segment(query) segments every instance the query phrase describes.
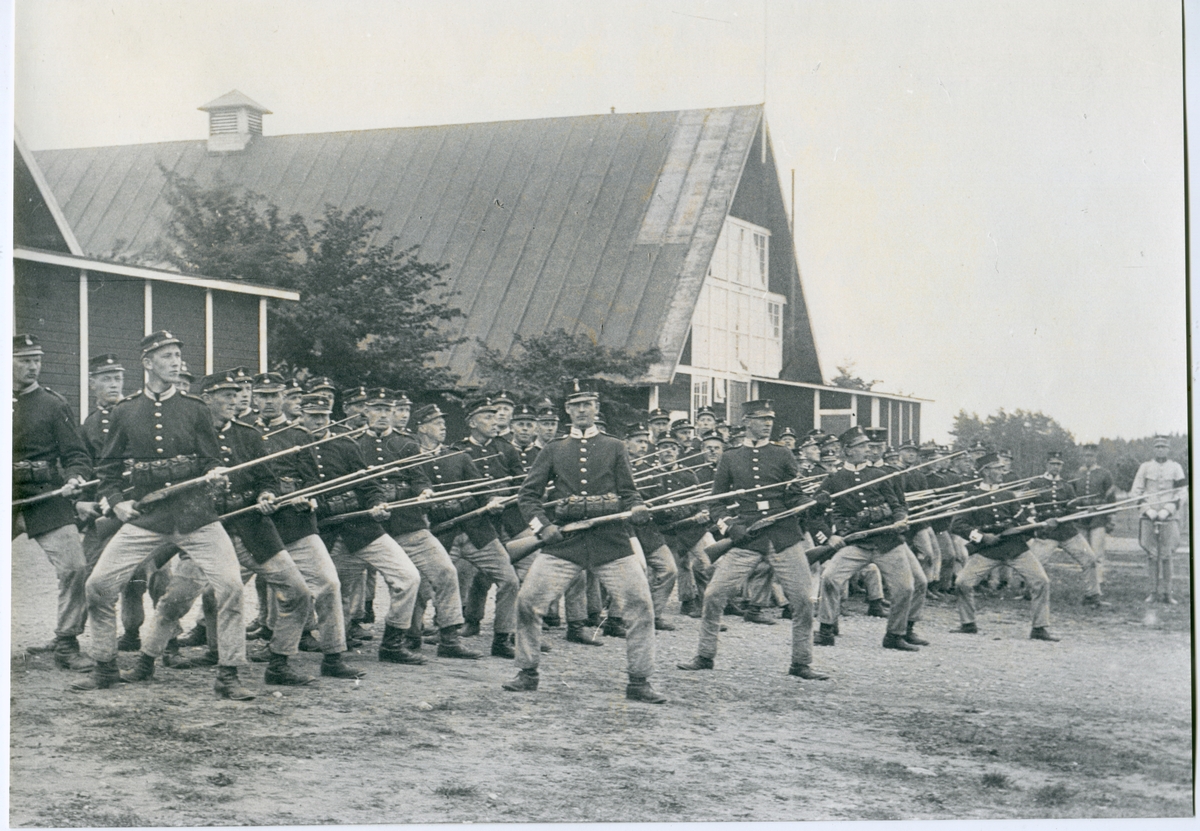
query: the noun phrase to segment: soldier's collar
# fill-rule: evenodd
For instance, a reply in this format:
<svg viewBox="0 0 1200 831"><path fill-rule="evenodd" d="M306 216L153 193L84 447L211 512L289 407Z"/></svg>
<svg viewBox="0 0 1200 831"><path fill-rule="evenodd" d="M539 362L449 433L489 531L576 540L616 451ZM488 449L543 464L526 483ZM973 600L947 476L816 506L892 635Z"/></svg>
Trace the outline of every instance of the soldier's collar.
<svg viewBox="0 0 1200 831"><path fill-rule="evenodd" d="M772 443L769 437L756 442L748 440L743 441L743 446L754 448L758 448L765 447L772 444Z"/></svg>
<svg viewBox="0 0 1200 831"><path fill-rule="evenodd" d="M14 395L25 395L30 393L34 391L39 388L39 382L35 380L34 382L18 391L15 391Z"/></svg>
<svg viewBox="0 0 1200 831"><path fill-rule="evenodd" d="M168 399L175 395L178 390L176 386L171 385L167 390L160 394L155 393L147 387L143 387L143 394L152 401L160 402Z"/></svg>
<svg viewBox="0 0 1200 831"><path fill-rule="evenodd" d="M1003 483L998 483L993 485L985 482L980 482L979 487L981 490L989 492L999 490L1003 488Z"/></svg>
<svg viewBox="0 0 1200 831"><path fill-rule="evenodd" d="M490 443L491 439L486 440L488 441L482 442L478 441L473 435L467 435L467 441L479 447L486 447L488 443Z"/></svg>
<svg viewBox="0 0 1200 831"><path fill-rule="evenodd" d="M389 436L393 433L393 428L389 425L385 431L381 432L376 432L373 430L366 431L371 435L377 438L381 438Z"/></svg>
<svg viewBox="0 0 1200 831"><path fill-rule="evenodd" d="M597 436L600 432L598 428L593 423L593 425L582 431L573 425L570 430L570 437L575 439L590 438Z"/></svg>
<svg viewBox="0 0 1200 831"><path fill-rule="evenodd" d="M1051 482L1063 480L1061 474L1057 475L1053 475L1048 471L1043 474L1043 478L1044 478Z"/></svg>
<svg viewBox="0 0 1200 831"><path fill-rule="evenodd" d="M845 469L856 472L860 471L872 466L872 462L865 461L857 465L851 463L847 461L843 463Z"/></svg>

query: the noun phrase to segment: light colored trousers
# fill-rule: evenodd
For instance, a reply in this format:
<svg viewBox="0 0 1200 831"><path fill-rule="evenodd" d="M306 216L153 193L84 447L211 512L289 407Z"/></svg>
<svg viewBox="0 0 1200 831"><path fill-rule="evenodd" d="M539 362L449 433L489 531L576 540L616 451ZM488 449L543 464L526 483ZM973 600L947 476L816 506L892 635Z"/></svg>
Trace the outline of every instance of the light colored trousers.
<svg viewBox="0 0 1200 831"><path fill-rule="evenodd" d="M476 547L465 533L461 533L454 540L449 554L460 574L465 571L474 572L459 565L459 561L463 561L487 575L497 585L495 616L493 628L495 633L511 634L517 629L517 598L520 584L507 550L497 537L481 548ZM464 587L460 579L460 589L465 590L469 588L470 582Z"/></svg>
<svg viewBox="0 0 1200 831"><path fill-rule="evenodd" d="M1031 595L1032 626L1035 628L1049 626L1049 580L1038 558L1031 551L1027 550L1015 559L1006 561L992 559L977 553L970 556L957 577L956 587L958 612L961 624L975 623L974 587L984 580L991 571L1003 566L1010 567L1022 576Z"/></svg>
<svg viewBox="0 0 1200 831"><path fill-rule="evenodd" d="M652 600L646 573L633 555L586 570L595 575L620 606L626 629L627 672L630 676L647 678L652 674L655 661L655 637ZM540 659L540 639L545 611L585 569L579 565L542 552L530 567L518 596L518 623L516 641L516 664L521 669L536 669Z"/></svg>
<svg viewBox="0 0 1200 831"><path fill-rule="evenodd" d="M701 657L716 658L721 617L729 599L739 593L753 571L763 562L770 565L792 611L792 663L808 665L812 662L812 623L811 574L802 541L777 552L769 542L767 554L737 547L731 548L718 560L704 597L698 652Z"/></svg>
<svg viewBox="0 0 1200 831"><path fill-rule="evenodd" d="M667 605L678 578L678 571L674 556L668 545L664 544L653 551L644 553L653 606L654 617L660 618L665 614Z"/></svg>
<svg viewBox="0 0 1200 831"><path fill-rule="evenodd" d="M435 536L426 528L393 537L408 556L420 575L422 591L432 597L435 611L435 626L439 629L461 625L464 621L457 571L448 553Z"/></svg>
<svg viewBox="0 0 1200 831"><path fill-rule="evenodd" d="M405 552L395 540L385 533L367 545L354 552L348 551L343 541L339 538L330 553L339 578L350 581L361 578L363 569L369 566L382 575L389 590L390 598L389 610L385 620L386 625L399 629L407 629L411 623L420 583L420 574ZM348 597L342 597L343 621L349 619Z"/></svg>
<svg viewBox="0 0 1200 831"><path fill-rule="evenodd" d="M86 585L86 590L92 634L92 654L96 661L113 661L117 655L117 624L115 606L121 591L140 564L162 543L172 543L185 552L213 589L217 604L217 642L220 665L237 666L245 663L245 632L243 620L243 596L240 568L233 544L220 522L213 522L187 534L154 532L129 524L123 525L105 547Z"/></svg>
<svg viewBox="0 0 1200 831"><path fill-rule="evenodd" d="M819 615L820 624L833 625L838 619L843 588L853 575L870 563L877 566L891 593L886 632L901 635L905 635L915 597L914 585L915 573L922 570L905 543L901 544L887 551L863 548L853 545L847 545L836 552L823 568ZM924 593L922 589L921 605Z"/></svg>
<svg viewBox="0 0 1200 831"><path fill-rule="evenodd" d="M59 638L77 637L83 633L88 612L86 590L88 571L80 534L72 523L33 538L42 549L55 570L58 581L57 616L55 635Z"/></svg>
<svg viewBox="0 0 1200 831"><path fill-rule="evenodd" d="M1154 521L1142 517L1139 521L1139 542L1142 548L1153 558L1170 560L1181 540L1180 524L1177 518L1161 521Z"/></svg>
<svg viewBox="0 0 1200 831"><path fill-rule="evenodd" d="M315 616L322 652L328 655L346 651L344 613L341 586L336 567L321 537L315 533L288 544L288 550L292 559L302 575L313 598L312 608ZM310 613L305 629L311 629L314 615Z"/></svg>
<svg viewBox="0 0 1200 831"><path fill-rule="evenodd" d="M1100 595L1100 576L1097 558L1081 532L1062 542L1034 538L1029 541L1030 550L1034 552L1043 566L1059 547L1081 566L1085 586L1084 590L1085 596Z"/></svg>
<svg viewBox="0 0 1200 831"><path fill-rule="evenodd" d="M918 561L923 568L927 583L935 581L939 578L942 561L942 552L934 532L931 527L923 527L914 533L913 544L919 554Z"/></svg>

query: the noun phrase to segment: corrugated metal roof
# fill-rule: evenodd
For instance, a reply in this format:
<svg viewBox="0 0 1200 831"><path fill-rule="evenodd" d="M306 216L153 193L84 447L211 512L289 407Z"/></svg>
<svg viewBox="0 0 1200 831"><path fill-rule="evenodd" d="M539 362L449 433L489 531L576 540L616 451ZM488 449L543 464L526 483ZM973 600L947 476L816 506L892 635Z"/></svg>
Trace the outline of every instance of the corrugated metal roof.
<svg viewBox="0 0 1200 831"><path fill-rule="evenodd" d="M34 154L86 254L142 253L158 236L170 209L163 197L164 178L158 167L194 178L205 187L218 179L261 193L286 215L319 216L327 203L346 210L362 204L381 211L381 240L395 236L403 246L419 245L422 260L448 263L447 278L466 316L458 331L470 339L448 354L450 368L471 382L477 337L495 349L508 350L515 335L533 336L558 328L587 333L607 347L637 349L658 345L668 359L648 381L666 381L682 348L698 293L762 116L761 105L728 108L265 137L256 137L243 152L208 155L205 140L114 147L44 151Z"/></svg>

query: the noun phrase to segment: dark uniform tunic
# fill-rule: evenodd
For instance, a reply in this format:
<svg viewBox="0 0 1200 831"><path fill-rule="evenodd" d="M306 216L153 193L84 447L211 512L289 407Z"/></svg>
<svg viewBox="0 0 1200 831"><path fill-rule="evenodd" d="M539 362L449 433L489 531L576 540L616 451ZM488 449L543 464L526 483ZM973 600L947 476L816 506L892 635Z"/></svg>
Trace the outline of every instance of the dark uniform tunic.
<svg viewBox="0 0 1200 831"><path fill-rule="evenodd" d="M1045 492L1033 498L1033 507L1039 521L1061 517L1077 511L1076 493L1073 485L1060 476L1051 478L1049 474L1044 474L1032 481L1031 488L1045 489ZM1063 542L1080 533L1079 527L1073 522L1067 522L1058 525L1054 530L1044 529L1038 532L1038 536L1058 542Z"/></svg>
<svg viewBox="0 0 1200 831"><path fill-rule="evenodd" d="M101 482L98 493L111 507L130 498L138 500L157 489L205 474L221 464L221 453L208 406L200 399L180 392L174 387L159 396L145 389L117 403L112 409L110 431L98 465ZM134 526L158 533L189 533L217 520L211 489L203 484L154 503L130 522ZM149 471L133 469L131 494L127 497L123 492L126 482L123 476L127 460L152 465ZM169 474L162 465L165 461L171 465Z"/></svg>
<svg viewBox="0 0 1200 831"><path fill-rule="evenodd" d="M261 565L286 548L271 518L255 510L225 521L225 527L230 534L239 537L255 561ZM222 513L253 505L263 492L278 493L278 486L269 461L230 475L230 485L224 497L218 496L218 505L224 509ZM253 426L234 420L219 426L217 433L223 466L230 467L267 455L261 435Z"/></svg>
<svg viewBox="0 0 1200 831"><path fill-rule="evenodd" d="M90 478L92 468L90 455L79 435L68 402L60 395L39 385L13 396L13 462L39 463L28 472L14 470L13 499L21 499L56 490L72 477ZM62 497L56 497L18 510L13 516L15 533L17 513L23 514L26 532L31 538L39 536L74 522L76 518L72 500ZM17 481L21 479L35 479L40 481Z"/></svg>
<svg viewBox="0 0 1200 831"><path fill-rule="evenodd" d="M481 473L467 453L442 446L435 457L424 465L424 472L433 486L452 486L456 483L481 479ZM452 546L454 538L464 532L476 548L483 548L498 537L494 525L486 517L477 517L457 524L444 531L436 532L436 536L448 551ZM480 507L481 503L474 497L467 496L433 503L428 508L429 519L434 526ZM481 487L487 483L480 483Z"/></svg>
<svg viewBox="0 0 1200 831"><path fill-rule="evenodd" d="M421 449L412 437L390 429L380 435L368 429L357 440L365 461L369 466L379 466L418 455ZM431 486L422 464L414 466L377 479L386 503L414 498ZM428 529L428 523L423 509L417 505L392 509L389 518L384 525L390 535L397 536Z"/></svg>
<svg viewBox="0 0 1200 831"><path fill-rule="evenodd" d="M981 555L990 559L1006 561L1015 559L1025 552L1033 532L1025 532L1001 538L995 545L984 546L978 537L983 534L999 534L1008 529L1019 525L1027 513L1027 507L1015 501L1015 493L1000 486L991 486L981 483L972 489L975 498L965 504L979 507L969 513L960 516L956 525L958 532L968 540L968 553Z"/></svg>
<svg viewBox="0 0 1200 831"><path fill-rule="evenodd" d="M620 510L629 510L644 503L634 482L627 451L623 442L600 432L594 427L584 431L573 429L571 435L553 440L539 453L519 492L518 503L524 519L539 529L552 523L542 502L547 486L553 484L558 498L608 496ZM543 552L587 568L598 566L632 555L630 525L623 521L612 521L585 531L568 535L563 541L544 547Z"/></svg>
<svg viewBox="0 0 1200 831"><path fill-rule="evenodd" d="M891 479L832 499L830 517L838 535L843 536L847 534L893 524L903 520L907 515L902 494ZM832 495L848 489L889 475L889 469L865 463L856 467L846 462L842 467L832 472L822 483L818 493ZM852 543L861 548L889 551L903 543L903 539L895 530L871 535Z"/></svg>
<svg viewBox="0 0 1200 831"><path fill-rule="evenodd" d="M527 469L522 466L520 453L510 441L499 437L493 438L481 444L469 437L454 444L454 449L462 451L470 457L481 474L492 479L503 479L511 476L522 477ZM499 516L489 520L509 539L525 530L525 523L516 504L509 504ZM520 480L513 480L512 487L517 488Z"/></svg>
<svg viewBox="0 0 1200 831"><path fill-rule="evenodd" d="M786 483L798 477L799 471L795 457L787 448L768 442L759 446L744 445L725 451L714 475L712 494L718 494L776 483ZM736 497L736 508L731 512L732 520L731 525L746 528L761 519L799 504L803 499L800 484L793 482L788 485ZM770 542L776 551L781 551L801 541L803 533L798 517L792 516L778 521L749 539L736 543L738 547L766 554Z"/></svg>
<svg viewBox="0 0 1200 831"><path fill-rule="evenodd" d="M1115 487L1113 477L1107 469L1099 466L1087 468L1080 468L1074 481L1077 493L1080 498L1080 507L1087 506L1098 506L1104 503L1112 501L1112 493ZM1098 516L1082 522L1088 528L1105 527L1111 520L1112 516Z"/></svg>

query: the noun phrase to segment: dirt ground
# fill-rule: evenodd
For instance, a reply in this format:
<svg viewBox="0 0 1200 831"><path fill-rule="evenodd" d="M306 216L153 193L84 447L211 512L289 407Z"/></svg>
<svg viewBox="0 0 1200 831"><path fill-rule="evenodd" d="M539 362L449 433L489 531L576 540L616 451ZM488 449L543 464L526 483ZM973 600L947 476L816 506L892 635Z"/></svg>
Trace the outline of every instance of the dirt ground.
<svg viewBox="0 0 1200 831"><path fill-rule="evenodd" d="M623 641L607 639L602 649L564 643L562 629L550 633L538 693L508 694L499 685L515 672L511 660L431 661L419 668L380 664L370 648L351 657L369 673L360 683L324 679L317 687L274 691L261 685L262 664L242 672L262 694L250 704L217 700L211 691L214 670L159 670L155 683L84 694L67 691L68 673L54 669L50 655L27 655L23 648L50 640L54 616L54 578L42 554L14 545L10 821L15 826L262 825L543 821L681 821L1082 817L1180 817L1192 815L1192 656L1186 572L1176 583L1179 607L1147 606L1144 561L1130 539L1114 543L1106 587L1113 608L1084 610L1078 566L1057 558L1051 566L1053 627L1062 643L1030 642L1027 603L1009 596L981 599L978 637L949 634L956 620L952 603L931 603L920 629L933 644L912 655L882 650L883 621L864 616L861 598L850 598L836 648L817 648L816 666L833 677L824 683L787 677L789 625L761 626L731 618L713 673L684 673L673 666L695 654L698 620L671 615L679 631L659 633L655 684L672 699L663 707L626 703ZM295 663L315 675L319 656L304 654ZM490 644L488 625L476 648Z"/></svg>

